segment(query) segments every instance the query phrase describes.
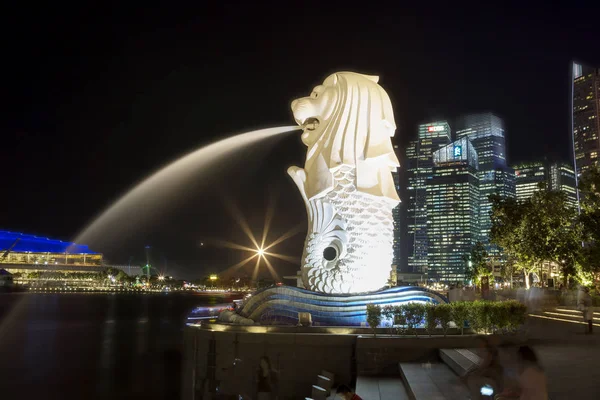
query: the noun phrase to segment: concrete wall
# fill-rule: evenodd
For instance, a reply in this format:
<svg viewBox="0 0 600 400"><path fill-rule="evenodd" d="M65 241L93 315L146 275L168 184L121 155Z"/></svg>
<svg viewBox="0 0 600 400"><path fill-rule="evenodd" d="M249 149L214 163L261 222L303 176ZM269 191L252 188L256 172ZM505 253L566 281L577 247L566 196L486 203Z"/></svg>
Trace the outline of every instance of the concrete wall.
<svg viewBox="0 0 600 400"><path fill-rule="evenodd" d="M438 360L438 351L442 348L471 348L477 346L476 335L465 335L463 336L432 336L408 337L360 336L357 339L355 353L356 357L356 374L369 376L394 375L399 373L398 362L421 362ZM519 335L488 335L489 339L498 345L520 344L525 339Z"/></svg>
<svg viewBox="0 0 600 400"><path fill-rule="evenodd" d="M352 333L338 327L339 332L322 333L322 328L314 329L311 333L311 328L290 328L253 326L249 327L208 324L203 327L186 327L182 396L184 400L215 399L207 394L211 385L220 387L220 393L230 391L255 397L255 378L260 358L265 355L271 360L272 368L279 372L279 399L303 399L310 396L311 386L317 382L317 375L324 369L334 373L336 377L336 383L352 384L357 375L375 375L398 374L398 363L410 361L417 362L435 359L440 348L467 348L476 346L475 335L439 337L387 337L383 335L372 336L369 329L363 329L360 336L353 328ZM496 336L493 340L499 345L523 342L523 337L516 335Z"/></svg>
<svg viewBox="0 0 600 400"><path fill-rule="evenodd" d="M274 369L278 371L279 381L278 395L280 399L294 399L310 397L311 386L317 382L317 376L324 369L334 373L338 382L349 384L352 378L354 362L353 358L356 336L352 335L276 333L220 332L187 327L184 362L183 398L187 400L209 398L204 394L208 389L213 371L221 392L231 389L255 397L255 377L261 356L268 356ZM217 368L210 368L213 358Z"/></svg>

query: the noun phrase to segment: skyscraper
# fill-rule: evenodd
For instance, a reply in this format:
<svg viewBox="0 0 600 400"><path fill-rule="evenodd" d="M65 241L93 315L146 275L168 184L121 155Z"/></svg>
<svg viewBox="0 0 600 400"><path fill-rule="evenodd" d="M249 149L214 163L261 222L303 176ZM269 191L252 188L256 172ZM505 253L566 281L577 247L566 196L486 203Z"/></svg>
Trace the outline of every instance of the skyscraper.
<svg viewBox="0 0 600 400"><path fill-rule="evenodd" d="M549 166L549 186L550 190L560 191L565 193L568 205L572 207L577 207L577 183L573 167L565 163L554 163Z"/></svg>
<svg viewBox="0 0 600 400"><path fill-rule="evenodd" d="M482 242L492 257L499 255L499 249L489 243L489 235L491 228L491 206L490 195L498 195L505 198L515 198L515 188L514 171L507 166L506 147L505 143L504 126L502 119L491 113L481 113L479 114L472 114L461 117L457 120L457 139L466 137L470 140L478 155L478 172L480 197L479 204L479 228L478 241Z"/></svg>
<svg viewBox="0 0 600 400"><path fill-rule="evenodd" d="M584 172L592 166L599 165L600 147L600 68L594 68L575 63L573 63L572 86L572 135L575 166L578 175Z"/></svg>
<svg viewBox="0 0 600 400"><path fill-rule="evenodd" d="M402 235L401 212L401 203L399 203L392 211L394 223L393 251L393 258L392 265L397 267L401 265L401 243ZM392 172L395 187L397 192L400 198L400 175L398 171Z"/></svg>
<svg viewBox="0 0 600 400"><path fill-rule="evenodd" d="M540 184L546 185L548 180L548 172L544 162L531 162L529 163L522 163L514 166L516 181L516 199L521 202L530 198L534 192L540 190Z"/></svg>
<svg viewBox="0 0 600 400"><path fill-rule="evenodd" d="M422 273L426 272L428 252L427 245L427 235L426 184L433 174L433 153L441 147L451 142L451 134L450 127L447 121L437 121L419 125L418 139L410 142L406 152L407 158L407 197L406 201L407 209L406 227L409 239L408 254L408 271L401 272L411 272Z"/></svg>
<svg viewBox="0 0 600 400"><path fill-rule="evenodd" d="M468 138L464 137L432 153L434 165L431 178L426 182L426 195L428 250L428 278L436 281L449 282L463 281L465 277L465 270L466 264L464 258L479 239L479 205L480 201L477 152Z"/></svg>
<svg viewBox="0 0 600 400"><path fill-rule="evenodd" d="M568 206L577 207L576 183L575 174L573 168L569 165L565 163L556 163L548 164L541 162L532 162L519 164L514 166L516 181L516 196L517 200L522 201L529 199L536 191L541 190L541 187L549 190L562 191L566 195Z"/></svg>

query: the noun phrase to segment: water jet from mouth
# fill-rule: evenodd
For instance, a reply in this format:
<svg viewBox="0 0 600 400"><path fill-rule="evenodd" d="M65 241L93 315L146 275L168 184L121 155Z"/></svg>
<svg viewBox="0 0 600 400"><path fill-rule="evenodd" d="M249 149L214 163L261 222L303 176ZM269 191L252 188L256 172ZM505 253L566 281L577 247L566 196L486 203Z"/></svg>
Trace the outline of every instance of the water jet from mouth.
<svg viewBox="0 0 600 400"><path fill-rule="evenodd" d="M284 126L252 131L232 136L205 146L174 161L151 175L135 186L113 203L98 216L77 235L75 242L82 243L92 243L105 242L107 238L122 237L145 221L148 217L163 213L178 196L182 196L186 185L208 173L215 174L211 166L228 156L232 156L239 151L257 143L284 133L292 132L301 129L297 126Z"/></svg>

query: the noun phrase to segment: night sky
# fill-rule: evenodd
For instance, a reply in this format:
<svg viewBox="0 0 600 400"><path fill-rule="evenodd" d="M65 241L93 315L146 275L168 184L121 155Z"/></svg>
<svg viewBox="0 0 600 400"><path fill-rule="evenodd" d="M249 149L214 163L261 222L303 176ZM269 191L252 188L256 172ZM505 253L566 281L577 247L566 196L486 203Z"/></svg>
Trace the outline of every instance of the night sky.
<svg viewBox="0 0 600 400"><path fill-rule="evenodd" d="M544 158L570 160L569 69L571 59L600 67L599 5L583 7L572 1L569 6L503 7L480 9L436 6L428 1L428 8L392 7L369 2L357 7L348 2L328 5L295 2L278 8L257 7L249 2L216 2L210 7L183 8L174 2L128 10L120 3L62 5L53 2L49 5L26 4L2 14L3 86L1 163L2 185L0 229L24 232L71 241L94 217L135 183L176 158L220 138L258 128L294 124L288 104L292 99L306 95L331 72L346 70L377 75L393 102L398 129L394 141L401 147L416 135L416 124L435 118L452 119L463 113L493 111L505 120L509 163ZM113 263L142 262L145 244L151 246L152 263L178 276L194 277L226 268L249 254L198 243L219 239L250 245L224 206L224 197L233 201L247 218L256 235L260 236L268 202L276 198L270 240L307 220L298 190L285 172L288 165L302 165L305 149L297 132L258 146L231 159L230 168L216 168L211 182L195 182L179 196L184 199L122 238L118 226L105 234L116 239L89 244ZM276 247L278 252L300 258L304 232ZM281 275L292 273L299 267L279 260L274 263Z"/></svg>

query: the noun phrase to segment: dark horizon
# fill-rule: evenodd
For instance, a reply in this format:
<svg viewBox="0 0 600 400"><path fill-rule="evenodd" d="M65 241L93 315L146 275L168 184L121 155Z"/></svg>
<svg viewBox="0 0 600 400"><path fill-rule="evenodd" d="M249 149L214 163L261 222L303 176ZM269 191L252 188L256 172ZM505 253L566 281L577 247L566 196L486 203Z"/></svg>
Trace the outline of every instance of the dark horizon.
<svg viewBox="0 0 600 400"><path fill-rule="evenodd" d="M408 7L350 10L324 5L276 11L242 3L184 9L171 6L128 10L119 5L118 12L104 5L42 6L34 11L21 5L6 14L10 19L3 25L7 58L6 112L2 122L3 142L1 159L4 175L1 229L71 240L99 213L133 185L180 156L220 138L258 128L294 124L289 107L291 99L308 95L313 87L334 71L345 70L378 75L394 106L397 128L395 142L402 149L417 134L417 124L436 118L452 121L461 114L490 111L505 120L509 164L545 158L571 160L569 97L571 60L600 67L598 8L573 5L487 7L476 9ZM246 257L242 252L198 245L200 241L216 239L249 244L222 205L223 195L233 200L249 220L256 236L260 236L269 198L278 197L270 240L306 220L303 203L285 168L302 164L306 149L295 133L238 156L229 172L216 176L218 182L207 191L201 181L184 194L186 201L162 220L110 248L96 248L115 263L126 263L130 256L143 261L145 244L152 246L157 264L166 259L173 273L189 278L215 272ZM305 236L301 233L277 247L281 253L299 258ZM279 275L292 274L299 266L277 261Z"/></svg>

